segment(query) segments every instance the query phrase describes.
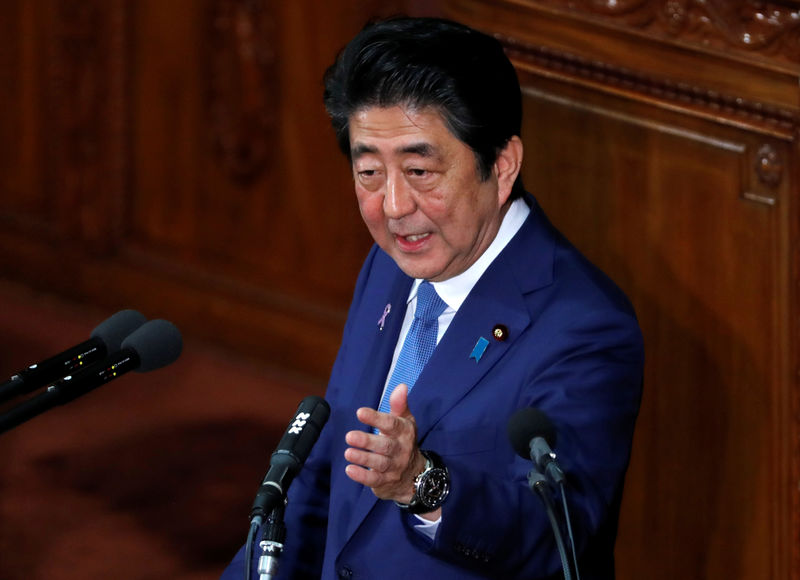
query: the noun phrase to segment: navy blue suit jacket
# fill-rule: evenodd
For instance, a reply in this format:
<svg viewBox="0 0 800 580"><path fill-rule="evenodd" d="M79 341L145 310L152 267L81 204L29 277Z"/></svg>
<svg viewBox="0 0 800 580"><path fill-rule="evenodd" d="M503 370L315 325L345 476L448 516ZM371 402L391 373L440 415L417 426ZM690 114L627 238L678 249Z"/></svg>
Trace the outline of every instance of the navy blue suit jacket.
<svg viewBox="0 0 800 580"><path fill-rule="evenodd" d="M507 439L506 424L517 409L527 406L539 408L551 418L557 429L556 451L569 480L568 497L584 580L614 578L613 552L621 494L641 392L643 349L639 327L626 296L555 230L531 196L526 197L532 211L523 226L480 279L456 315L409 395L409 405L418 425L419 447L440 453L451 472L451 492L442 509L442 520L434 541L429 541L412 528L416 520L345 476L345 435L349 430L366 428L354 416L358 406L377 406L399 334L411 281L382 250L374 246L361 271L326 396L332 408L330 419L303 470L290 488L286 519L288 535L280 566L280 578L408 579L546 578L561 571L551 528L540 500L526 484L531 462L516 455ZM222 576L226 580L243 578L242 550ZM490 342L480 359L469 357L481 336ZM497 323L508 327L508 339L498 342L491 333ZM388 303L392 306L382 331L378 322Z"/></svg>

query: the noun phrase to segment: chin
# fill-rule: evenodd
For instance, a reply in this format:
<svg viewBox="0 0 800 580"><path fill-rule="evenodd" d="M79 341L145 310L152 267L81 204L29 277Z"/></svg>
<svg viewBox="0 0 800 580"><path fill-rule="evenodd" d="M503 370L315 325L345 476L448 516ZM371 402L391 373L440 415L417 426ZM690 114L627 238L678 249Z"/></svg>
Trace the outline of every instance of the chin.
<svg viewBox="0 0 800 580"><path fill-rule="evenodd" d="M414 255L404 253L395 247L391 247L387 252L390 256L404 273L412 278L429 280L438 278L443 273L445 266L439 263L431 257L431 252L426 252L425 255L421 254Z"/></svg>
<svg viewBox="0 0 800 580"><path fill-rule="evenodd" d="M399 260L397 256L392 256L395 262L402 271L407 275L414 278L428 279L430 276L435 275L432 269L409 260L400 258Z"/></svg>
<svg viewBox="0 0 800 580"><path fill-rule="evenodd" d="M402 263L403 262L396 261L399 267L404 273L413 278L419 279L432 280L438 279L441 274L440 270L434 268Z"/></svg>

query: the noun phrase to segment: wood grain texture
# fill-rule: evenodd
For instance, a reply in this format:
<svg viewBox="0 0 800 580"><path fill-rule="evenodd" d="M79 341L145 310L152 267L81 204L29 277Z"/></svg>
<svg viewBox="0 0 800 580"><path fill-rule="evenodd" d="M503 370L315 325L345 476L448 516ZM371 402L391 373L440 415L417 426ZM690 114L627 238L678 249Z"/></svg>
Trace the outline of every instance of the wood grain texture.
<svg viewBox="0 0 800 580"><path fill-rule="evenodd" d="M150 316L170 317L183 331L232 346L323 380L333 361L355 277L371 242L355 204L349 167L337 148L321 101L323 73L338 51L369 17L402 11L402 3L359 1L322 6L309 1L288 4L266 0L88 1L42 0L6 3L0 8L8 34L3 38L6 87L0 98L2 124L3 202L0 213L0 266L5 276L76 299L106 306L139 308Z"/></svg>
<svg viewBox="0 0 800 580"><path fill-rule="evenodd" d="M524 180L559 228L626 290L634 303L645 336L646 356L645 390L626 487L617 548L618 579L782 579L799 577L798 445L797 238L798 80L800 76L795 49L797 3L606 1L564 2L455 0L447 3L448 14L500 37L517 66L524 89Z"/></svg>
<svg viewBox="0 0 800 580"><path fill-rule="evenodd" d="M348 166L338 152L321 103L321 75L339 49L372 16L404 12L448 15L496 35L504 42L525 88L525 181L556 224L631 295L645 333L647 356L645 393L626 490L617 549L619 580L662 579L800 580L800 430L799 377L798 128L800 121L797 2L694 0L498 0L279 2L275 0L85 0L7 0L0 11L0 277L102 309L137 308L149 316L170 318L193 339L207 339L323 381L334 358L355 275L370 242L357 212Z"/></svg>

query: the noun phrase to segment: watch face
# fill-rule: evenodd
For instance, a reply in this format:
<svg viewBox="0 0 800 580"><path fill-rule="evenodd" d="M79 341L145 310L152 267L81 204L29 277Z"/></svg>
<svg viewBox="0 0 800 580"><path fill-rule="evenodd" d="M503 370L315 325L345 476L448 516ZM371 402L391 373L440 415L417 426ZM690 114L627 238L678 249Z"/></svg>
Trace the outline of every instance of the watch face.
<svg viewBox="0 0 800 580"><path fill-rule="evenodd" d="M420 499L427 507L434 509L439 507L446 497L449 491L449 478L447 472L442 469L435 468L425 473L419 485L417 493Z"/></svg>

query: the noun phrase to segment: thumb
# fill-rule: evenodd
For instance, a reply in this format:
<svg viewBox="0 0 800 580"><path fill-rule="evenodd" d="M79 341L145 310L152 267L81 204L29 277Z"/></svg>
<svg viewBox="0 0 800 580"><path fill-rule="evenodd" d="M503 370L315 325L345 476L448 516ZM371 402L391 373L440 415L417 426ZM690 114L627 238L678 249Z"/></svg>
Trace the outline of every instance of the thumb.
<svg viewBox="0 0 800 580"><path fill-rule="evenodd" d="M410 417L411 415L408 406L408 388L406 384L401 383L392 391L390 398L390 414L393 415L403 417Z"/></svg>

